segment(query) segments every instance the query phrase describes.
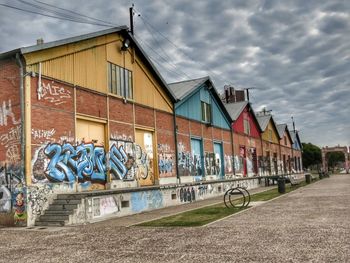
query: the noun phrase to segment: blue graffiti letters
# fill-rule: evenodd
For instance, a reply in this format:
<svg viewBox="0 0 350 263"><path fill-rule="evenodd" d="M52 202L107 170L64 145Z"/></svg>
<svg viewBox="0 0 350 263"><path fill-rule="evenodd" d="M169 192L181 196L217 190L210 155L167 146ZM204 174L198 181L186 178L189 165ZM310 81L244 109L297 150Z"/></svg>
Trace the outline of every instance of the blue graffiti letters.
<svg viewBox="0 0 350 263"><path fill-rule="evenodd" d="M55 182L59 182L66 181L71 182L75 180L77 175L79 181L83 182L86 181L95 181L106 182L106 177L105 152L103 147L95 146L92 144L85 144L83 143L75 147L68 143L61 145L55 143L51 143L46 146L44 153L49 159L49 163L45 172L49 180Z"/></svg>

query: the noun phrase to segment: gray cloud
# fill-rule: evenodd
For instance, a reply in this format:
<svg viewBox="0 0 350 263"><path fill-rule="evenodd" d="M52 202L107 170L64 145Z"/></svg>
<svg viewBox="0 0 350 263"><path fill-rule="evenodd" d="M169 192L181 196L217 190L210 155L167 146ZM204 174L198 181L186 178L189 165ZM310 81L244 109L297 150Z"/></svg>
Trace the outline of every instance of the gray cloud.
<svg viewBox="0 0 350 263"><path fill-rule="evenodd" d="M129 24L128 9L133 1L137 11L145 19L176 44L177 48L150 28L139 16L135 15L135 28L136 36L168 82L210 75L219 91L226 84L230 83L239 88L255 86L259 89L251 90L251 100L256 110L264 105L273 110L273 114L278 122L288 123L291 129L291 115L295 119L303 141L316 143L320 146L338 144L350 145L350 43L350 1L334 0L323 3L318 0L295 0L291 1L271 0L199 1L171 0L141 1L122 0L117 2L104 0L96 1L78 0L72 1L40 0L65 8L120 25ZM0 6L0 53L19 47L34 44L37 38L43 37L46 42L104 29L105 27L74 23L25 13ZM18 1L10 1L0 0L0 3L23 5Z"/></svg>

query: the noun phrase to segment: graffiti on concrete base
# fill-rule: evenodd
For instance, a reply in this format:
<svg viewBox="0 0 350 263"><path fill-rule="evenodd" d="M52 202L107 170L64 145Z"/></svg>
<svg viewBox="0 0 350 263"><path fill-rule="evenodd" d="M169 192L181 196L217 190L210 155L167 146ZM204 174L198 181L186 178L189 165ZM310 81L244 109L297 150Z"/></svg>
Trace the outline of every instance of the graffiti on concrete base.
<svg viewBox="0 0 350 263"><path fill-rule="evenodd" d="M131 193L131 208L133 212L139 212L151 209L155 209L162 208L163 206L163 196L162 192L158 190L153 190L155 191L149 191L135 192Z"/></svg>
<svg viewBox="0 0 350 263"><path fill-rule="evenodd" d="M48 202L48 196L53 193L53 191L50 185L41 185L43 186L38 186L30 187L30 189L28 189L28 203L30 207L33 214L34 215L41 215L45 208Z"/></svg>

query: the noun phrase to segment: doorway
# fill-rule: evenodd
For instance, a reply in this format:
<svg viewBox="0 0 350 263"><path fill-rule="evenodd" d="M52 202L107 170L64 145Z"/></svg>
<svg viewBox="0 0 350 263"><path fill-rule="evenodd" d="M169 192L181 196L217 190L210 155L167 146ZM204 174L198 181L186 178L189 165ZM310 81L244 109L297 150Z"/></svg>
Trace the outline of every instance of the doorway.
<svg viewBox="0 0 350 263"><path fill-rule="evenodd" d="M139 129L135 129L135 143L136 141L135 150L135 161L137 166L136 177L138 181L140 186L148 186L156 184L159 180L159 178L155 172L156 154L154 144L154 134L152 131L148 131Z"/></svg>

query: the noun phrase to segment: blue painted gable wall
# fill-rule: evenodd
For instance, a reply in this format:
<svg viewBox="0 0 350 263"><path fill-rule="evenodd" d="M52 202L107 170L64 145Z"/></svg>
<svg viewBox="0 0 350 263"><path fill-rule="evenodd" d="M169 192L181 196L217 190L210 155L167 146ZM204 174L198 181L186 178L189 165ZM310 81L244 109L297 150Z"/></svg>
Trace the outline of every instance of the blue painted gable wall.
<svg viewBox="0 0 350 263"><path fill-rule="evenodd" d="M213 125L221 128L230 129L230 125L224 114L223 114L216 101L212 95L207 89L205 84L200 89L196 90L195 93L191 94L190 96L175 104L175 111L177 115L190 119L201 121L201 101L211 104L212 112L212 123Z"/></svg>

